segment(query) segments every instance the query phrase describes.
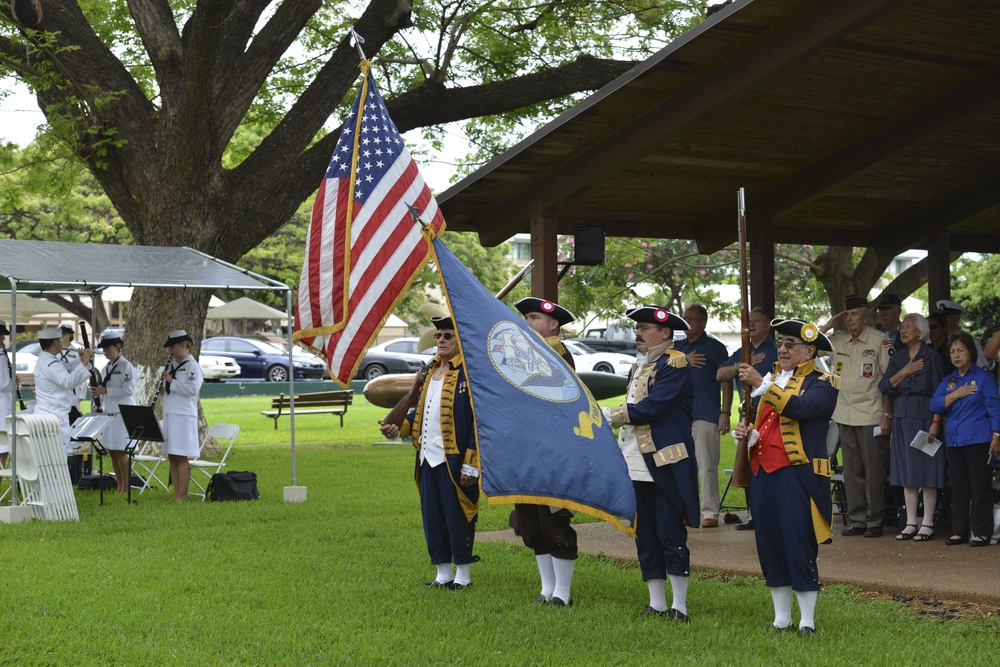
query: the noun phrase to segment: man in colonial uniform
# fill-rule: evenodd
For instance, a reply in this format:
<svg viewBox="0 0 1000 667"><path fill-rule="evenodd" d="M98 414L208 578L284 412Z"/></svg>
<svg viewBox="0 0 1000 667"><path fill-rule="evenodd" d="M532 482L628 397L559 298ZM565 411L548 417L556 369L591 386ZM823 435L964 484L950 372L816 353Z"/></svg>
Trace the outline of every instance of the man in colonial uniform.
<svg viewBox="0 0 1000 667"><path fill-rule="evenodd" d="M525 545L534 550L541 580L541 591L535 601L561 607L571 604L570 592L574 567L578 554L576 533L570 525L572 512L568 509L544 505L515 503L515 512L520 535ZM527 324L545 339L551 348L566 360L570 367L576 368L571 354L562 343L559 337L560 327L570 323L575 319L572 313L554 302L534 297L527 297L513 304L525 317Z"/></svg>
<svg viewBox="0 0 1000 667"><path fill-rule="evenodd" d="M798 320L774 319L771 324L779 334L778 361L773 370L763 377L751 364L741 364L737 376L753 388L756 421L752 431L742 420L734 431L735 438L748 437L751 477L751 500L759 562L772 596L775 617L769 631L792 630L792 591L796 594L801 614L799 636L811 636L815 631L814 612L819 587L817 563L818 545L831 540L832 504L830 488L830 465L826 449L826 435L838 398L837 377L820 371L814 362L818 350L833 351L831 343L813 324Z"/></svg>
<svg viewBox="0 0 1000 667"><path fill-rule="evenodd" d="M619 428L619 445L625 458L636 495L636 548L642 576L648 587L650 601L641 616L660 616L684 622L689 620L686 604L690 566L686 526L698 527L700 518L696 458L692 433L693 380L684 354L672 349L674 329L688 330L688 323L660 306L642 306L626 310L626 316L638 323L635 328L638 355L629 379L627 402L614 408L605 408L605 415L613 427ZM665 596L665 581L668 575L674 600L668 609Z"/></svg>
<svg viewBox="0 0 1000 667"><path fill-rule="evenodd" d="M426 585L433 588L446 587L456 591L471 585L471 564L479 559L472 554L478 510L479 486L479 459L467 377L452 318L448 316L431 318L436 330L437 352L422 386L415 409L409 413L400 428L392 424L382 424L379 431L388 438L411 436L417 450L415 475L419 492L425 537L431 562L437 569L437 577ZM452 575L452 561L456 571Z"/></svg>

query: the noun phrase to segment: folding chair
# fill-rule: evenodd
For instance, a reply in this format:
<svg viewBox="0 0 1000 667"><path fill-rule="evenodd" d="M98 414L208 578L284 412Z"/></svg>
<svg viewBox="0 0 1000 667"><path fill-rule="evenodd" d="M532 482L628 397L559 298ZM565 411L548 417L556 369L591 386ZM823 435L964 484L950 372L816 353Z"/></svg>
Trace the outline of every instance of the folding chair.
<svg viewBox="0 0 1000 667"><path fill-rule="evenodd" d="M827 438L827 448L831 474L831 490L834 513L840 516L846 527L848 514L846 490L842 465L837 461L840 447L839 426L831 420Z"/></svg>
<svg viewBox="0 0 1000 667"><path fill-rule="evenodd" d="M204 501L207 496L207 487L213 475L220 472L226 464L226 460L239 432L239 426L234 424L217 423L212 425L208 430L199 450L199 458L188 461L191 467L191 480L201 492L191 492L192 495L200 495ZM211 461L200 458L210 437L221 443L228 441L224 448L221 460L217 461Z"/></svg>
<svg viewBox="0 0 1000 667"><path fill-rule="evenodd" d="M137 487L133 484L133 488L139 488L140 495L146 490L151 488L151 481L154 481L167 491L168 487L155 473L159 465L168 459L160 455L153 455L151 452L152 442L147 441L143 441L141 449L132 457L132 471L136 472L142 481L142 484Z"/></svg>

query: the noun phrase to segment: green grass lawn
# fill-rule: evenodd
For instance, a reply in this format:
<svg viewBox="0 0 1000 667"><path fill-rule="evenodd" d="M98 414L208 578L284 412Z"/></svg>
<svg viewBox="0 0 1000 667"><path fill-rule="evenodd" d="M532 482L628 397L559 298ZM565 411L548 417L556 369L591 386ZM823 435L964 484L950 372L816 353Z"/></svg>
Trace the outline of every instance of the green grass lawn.
<svg viewBox="0 0 1000 667"><path fill-rule="evenodd" d="M595 665L689 664L707 665L885 664L951 665L959 655L965 664L989 664L998 650L997 620L937 622L918 618L898 603L867 600L850 587L832 586L821 592L817 613L820 633L810 642L792 635L768 636L762 631L771 619L770 596L760 580L696 574L689 593L690 626L677 626L660 619L637 619L648 599L637 567L598 556L581 556L574 582L574 605L563 610L530 604L538 589L535 560L527 549L496 543L479 543L471 588L457 592L426 589L422 583L434 577L423 542L410 446L368 446L378 440L375 422L385 411L362 403L351 408L343 430L327 415L299 419L298 483L309 487L306 504L282 503L282 487L290 483L287 421L275 432L270 421L256 413L268 399L241 398L206 401L210 421L236 421L243 429L230 458L230 469L257 471L262 499L252 503L173 503L163 490L144 493L134 506L111 494L99 508L97 492L77 492L81 521L0 525L0 560L5 566L0 585L5 594L0 662L13 665L268 665L576 664ZM479 530L505 528L509 506L483 506Z"/></svg>

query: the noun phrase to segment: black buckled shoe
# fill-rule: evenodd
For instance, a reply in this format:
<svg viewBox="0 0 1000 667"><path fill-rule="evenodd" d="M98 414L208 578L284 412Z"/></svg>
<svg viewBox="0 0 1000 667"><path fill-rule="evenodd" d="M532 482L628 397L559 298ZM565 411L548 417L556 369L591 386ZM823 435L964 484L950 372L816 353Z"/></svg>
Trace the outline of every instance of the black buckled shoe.
<svg viewBox="0 0 1000 667"><path fill-rule="evenodd" d="M807 626L799 628L798 633L799 637L810 638L816 633L815 628Z"/></svg>
<svg viewBox="0 0 1000 667"><path fill-rule="evenodd" d="M441 582L434 580L425 584L426 587L433 588L450 588L453 582Z"/></svg>
<svg viewBox="0 0 1000 667"><path fill-rule="evenodd" d="M657 616L661 617L665 617L668 615L668 611L660 611L655 609L648 605L639 615L641 617Z"/></svg>
<svg viewBox="0 0 1000 667"><path fill-rule="evenodd" d="M683 613L676 609L670 608L666 613L668 618L672 620L676 620L685 623L689 623L690 619L688 615Z"/></svg>
<svg viewBox="0 0 1000 667"><path fill-rule="evenodd" d="M853 526L845 528L841 531L841 535L846 537L851 536L860 536L865 534L866 530L865 526Z"/></svg>
<svg viewBox="0 0 1000 667"><path fill-rule="evenodd" d="M565 601L558 597L553 596L549 601L550 606L562 607L566 607L572 605L572 599Z"/></svg>

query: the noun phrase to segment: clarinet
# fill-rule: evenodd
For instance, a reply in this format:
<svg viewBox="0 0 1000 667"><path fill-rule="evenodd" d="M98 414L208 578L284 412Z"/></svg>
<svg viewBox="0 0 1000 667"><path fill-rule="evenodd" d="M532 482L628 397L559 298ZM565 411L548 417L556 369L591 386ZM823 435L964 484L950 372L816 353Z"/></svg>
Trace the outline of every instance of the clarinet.
<svg viewBox="0 0 1000 667"><path fill-rule="evenodd" d="M172 355L168 354L167 360L159 377L155 386L151 402L149 407L154 408L157 401L163 384L163 374L166 373L172 360Z"/></svg>
<svg viewBox="0 0 1000 667"><path fill-rule="evenodd" d="M91 403L93 412L103 412L101 396L91 391ZM91 348L85 321L80 321L79 324L82 342L84 348ZM102 386L100 373L94 369L90 371L91 378L89 382L91 389Z"/></svg>
<svg viewBox="0 0 1000 667"><path fill-rule="evenodd" d="M10 359L8 356L8 369L12 383L15 385L16 393L19 403L20 411L26 411L27 407L21 393L20 387L15 377L14 370L10 363ZM1 337L0 340L0 348L2 348L2 352L6 357L8 353L5 342Z"/></svg>

